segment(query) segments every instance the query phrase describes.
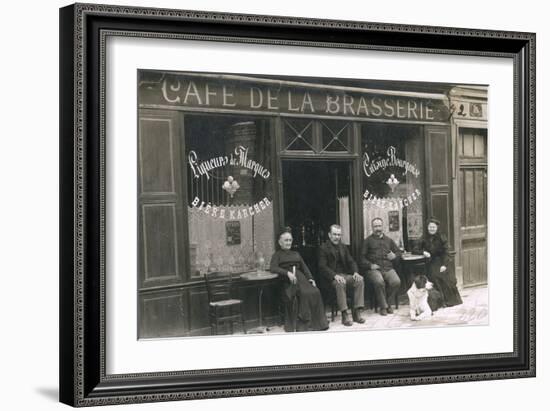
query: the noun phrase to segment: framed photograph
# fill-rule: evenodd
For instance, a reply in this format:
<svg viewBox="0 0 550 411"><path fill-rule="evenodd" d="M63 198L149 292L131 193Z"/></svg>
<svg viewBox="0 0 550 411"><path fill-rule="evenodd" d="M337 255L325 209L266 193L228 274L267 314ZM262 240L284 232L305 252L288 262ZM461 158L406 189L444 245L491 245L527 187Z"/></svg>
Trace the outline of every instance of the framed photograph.
<svg viewBox="0 0 550 411"><path fill-rule="evenodd" d="M60 9L60 156L61 160L60 401L82 406L528 377L535 375L535 34L526 33L82 4Z"/></svg>

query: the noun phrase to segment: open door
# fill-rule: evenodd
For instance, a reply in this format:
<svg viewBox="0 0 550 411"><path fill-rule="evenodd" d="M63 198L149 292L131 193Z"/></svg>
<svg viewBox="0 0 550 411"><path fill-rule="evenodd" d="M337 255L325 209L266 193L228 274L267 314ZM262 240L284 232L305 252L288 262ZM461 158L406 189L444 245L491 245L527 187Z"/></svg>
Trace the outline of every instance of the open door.
<svg viewBox="0 0 550 411"><path fill-rule="evenodd" d="M350 245L352 237L352 231L350 215L351 161L346 161L308 160L284 160L282 164L284 216L284 225L291 227L294 239L293 248L301 254L312 273L317 271L317 250L320 244L327 240L329 227L333 224L339 224L342 228L342 243Z"/></svg>

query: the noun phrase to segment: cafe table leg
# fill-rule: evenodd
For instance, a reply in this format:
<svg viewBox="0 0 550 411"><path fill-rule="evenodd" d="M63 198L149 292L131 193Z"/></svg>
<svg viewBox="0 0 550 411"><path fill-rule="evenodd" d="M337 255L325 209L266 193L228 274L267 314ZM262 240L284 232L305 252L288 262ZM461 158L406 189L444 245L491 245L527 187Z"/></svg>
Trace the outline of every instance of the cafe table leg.
<svg viewBox="0 0 550 411"><path fill-rule="evenodd" d="M269 280L273 280L277 278L277 274L265 272L261 273L245 273L241 274L241 278L247 281L254 283L258 289L258 305L259 323L258 327L252 329L247 333L264 333L269 330L268 328L263 326L262 299L264 291L264 287L269 286L269 283L265 282Z"/></svg>
<svg viewBox="0 0 550 411"><path fill-rule="evenodd" d="M262 328L263 328L262 323L262 301L263 291L263 287L260 286L259 289L259 297L258 301L259 305L259 327Z"/></svg>
<svg viewBox="0 0 550 411"><path fill-rule="evenodd" d="M254 328L248 332L251 333L264 333L269 330L268 328L263 326L262 321L262 315L263 317L262 308L262 299L264 290L264 286L259 286L258 289L258 303L259 323L258 327Z"/></svg>

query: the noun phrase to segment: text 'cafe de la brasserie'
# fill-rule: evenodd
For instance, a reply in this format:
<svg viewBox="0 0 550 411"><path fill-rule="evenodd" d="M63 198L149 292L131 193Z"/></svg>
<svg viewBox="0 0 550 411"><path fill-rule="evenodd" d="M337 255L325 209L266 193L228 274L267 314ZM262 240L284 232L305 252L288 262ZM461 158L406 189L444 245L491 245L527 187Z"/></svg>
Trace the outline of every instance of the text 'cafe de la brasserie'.
<svg viewBox="0 0 550 411"><path fill-rule="evenodd" d="M279 228L292 227L293 249L299 252L315 277L317 273L317 249L327 238L331 223L342 227L342 241L358 259L363 240L372 233L371 219L382 218L385 233L406 250L412 250L425 233L428 216L440 220L440 230L448 239L452 265L460 287L486 283L487 167L487 86L433 83L138 70L139 129L138 134L138 256L139 338L203 335L211 334L204 275L213 272L232 272L236 296L243 300L245 327L258 325L261 311L263 325L274 325L280 322L278 281L262 284L262 311L258 306L258 284L242 279L244 274L267 269L276 247Z"/></svg>
<svg viewBox="0 0 550 411"><path fill-rule="evenodd" d="M302 89L298 87L284 86L276 88L255 86L251 85L240 88L237 93L235 86L210 82L199 79L177 80L175 84L168 79L164 79L162 85L162 96L165 103L208 108L221 108L245 110L292 113L297 114L339 115L343 116L436 121L445 121L444 116L448 111L433 111L438 102L401 97L388 98L366 94L352 90L333 92L322 90L312 90Z"/></svg>

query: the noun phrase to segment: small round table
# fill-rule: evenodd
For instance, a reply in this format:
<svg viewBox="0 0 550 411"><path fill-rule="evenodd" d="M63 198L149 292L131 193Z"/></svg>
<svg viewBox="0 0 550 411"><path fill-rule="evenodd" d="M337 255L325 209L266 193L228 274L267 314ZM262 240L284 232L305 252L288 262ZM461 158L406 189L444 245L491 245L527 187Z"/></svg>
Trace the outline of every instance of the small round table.
<svg viewBox="0 0 550 411"><path fill-rule="evenodd" d="M427 276L427 258L423 255L419 255L406 252L402 254L401 259L403 271L406 273L405 292L411 287L413 280L413 269L421 270Z"/></svg>
<svg viewBox="0 0 550 411"><path fill-rule="evenodd" d="M257 272L246 273L239 275L243 280L251 282L257 282L258 289L259 323L258 327L248 331L250 333L265 333L268 329L262 325L262 298L264 289L265 281L272 280L279 276L276 274L264 271L259 271Z"/></svg>

